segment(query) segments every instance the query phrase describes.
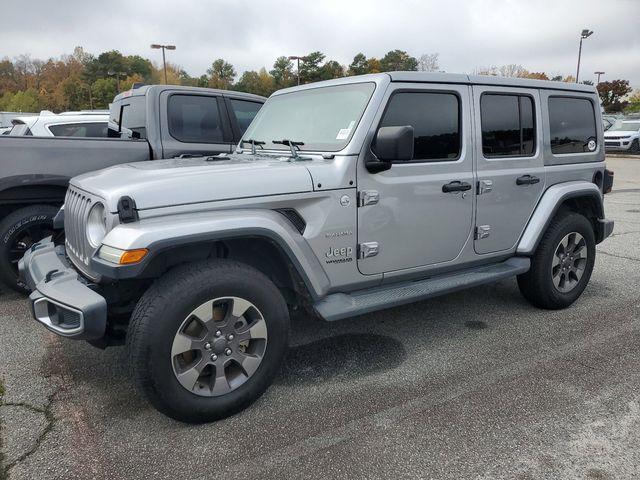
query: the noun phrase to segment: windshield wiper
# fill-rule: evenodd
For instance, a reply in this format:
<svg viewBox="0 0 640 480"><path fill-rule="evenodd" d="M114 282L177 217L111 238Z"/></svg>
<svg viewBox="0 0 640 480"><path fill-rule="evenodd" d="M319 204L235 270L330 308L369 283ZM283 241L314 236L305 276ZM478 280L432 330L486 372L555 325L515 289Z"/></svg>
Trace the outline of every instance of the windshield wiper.
<svg viewBox="0 0 640 480"><path fill-rule="evenodd" d="M274 144L279 144L283 145L288 146L290 147L291 153L294 158L298 158L298 153L296 152L300 150L300 148L299 147L304 145L304 142L299 142L287 139L282 139L284 140L272 140L273 145Z"/></svg>
<svg viewBox="0 0 640 480"><path fill-rule="evenodd" d="M250 143L251 145L251 152L254 156L256 153L256 145L263 149L266 142L253 139L242 139L240 142L240 146L243 146L245 142L246 143Z"/></svg>

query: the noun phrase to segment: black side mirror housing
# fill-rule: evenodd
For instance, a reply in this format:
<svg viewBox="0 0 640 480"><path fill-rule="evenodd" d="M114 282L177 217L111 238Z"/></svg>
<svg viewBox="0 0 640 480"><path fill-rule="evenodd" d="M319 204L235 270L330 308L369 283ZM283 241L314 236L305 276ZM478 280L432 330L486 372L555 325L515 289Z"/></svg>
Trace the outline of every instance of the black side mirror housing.
<svg viewBox="0 0 640 480"><path fill-rule="evenodd" d="M408 161L413 159L414 147L414 130L412 126L391 126L389 127L381 127L377 132L373 146L375 154L372 158L365 163L367 170L372 173L380 172L391 168L391 161Z"/></svg>

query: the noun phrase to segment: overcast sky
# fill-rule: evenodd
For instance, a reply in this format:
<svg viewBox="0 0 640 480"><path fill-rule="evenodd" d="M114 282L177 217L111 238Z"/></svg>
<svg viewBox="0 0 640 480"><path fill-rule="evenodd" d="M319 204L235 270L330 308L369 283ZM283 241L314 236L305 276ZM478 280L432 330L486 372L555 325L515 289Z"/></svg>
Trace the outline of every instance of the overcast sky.
<svg viewBox="0 0 640 480"><path fill-rule="evenodd" d="M195 76L203 74L214 59L222 57L234 65L238 74L247 69L270 68L277 55L302 55L317 50L347 66L358 51L379 58L392 49L402 49L417 57L424 53L440 53L440 67L445 71L467 73L481 66L520 64L531 71L544 71L550 74L575 74L580 30L588 27L596 32L584 42L580 79L593 79L595 70L606 71L604 79L628 78L634 88L640 88L640 0L335 0L178 0L97 0L30 0L26 3L6 0L0 10L0 57L25 54L44 59L70 52L79 44L92 54L115 48L125 54L140 54L160 63L161 52L149 49L149 43L175 44L178 50L168 53L168 60L178 64Z"/></svg>

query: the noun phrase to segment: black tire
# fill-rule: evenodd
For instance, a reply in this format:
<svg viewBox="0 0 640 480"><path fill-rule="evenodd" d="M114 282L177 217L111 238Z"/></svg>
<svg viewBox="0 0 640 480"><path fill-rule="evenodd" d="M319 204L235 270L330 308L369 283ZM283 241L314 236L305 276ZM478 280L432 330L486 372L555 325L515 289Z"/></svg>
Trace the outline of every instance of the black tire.
<svg viewBox="0 0 640 480"><path fill-rule="evenodd" d="M636 154L639 154L640 152L640 142L638 139L634 139L629 149L630 153Z"/></svg>
<svg viewBox="0 0 640 480"><path fill-rule="evenodd" d="M595 237L593 227L590 221L582 215L567 211L562 211L554 217L543 236L531 261L531 269L526 273L518 276L518 285L521 293L530 303L539 308L556 310L568 307L581 295L589 281L595 262ZM567 292L560 291L554 284L551 269L556 250L564 237L573 232L577 232L584 238L587 255L586 262L582 276L573 288Z"/></svg>
<svg viewBox="0 0 640 480"><path fill-rule="evenodd" d="M7 215L0 223L0 280L11 288L22 293L28 293L28 289L18 282L18 276L17 263L22 253L34 243L52 234L53 230L53 219L59 209L50 205L34 205L19 209Z"/></svg>
<svg viewBox="0 0 640 480"><path fill-rule="evenodd" d="M230 416L244 409L261 396L273 381L285 357L288 345L289 315L287 305L279 290L264 274L244 264L227 260L213 260L205 262L183 265L165 274L152 285L139 301L132 315L127 335L128 355L136 387L149 402L162 413L177 420L190 423L205 423ZM253 374L239 387L221 396L209 397L198 396L181 385L175 375L171 351L174 338L186 317L197 307L207 301L226 296L240 297L253 303L261 312L267 325L268 338L261 362Z"/></svg>

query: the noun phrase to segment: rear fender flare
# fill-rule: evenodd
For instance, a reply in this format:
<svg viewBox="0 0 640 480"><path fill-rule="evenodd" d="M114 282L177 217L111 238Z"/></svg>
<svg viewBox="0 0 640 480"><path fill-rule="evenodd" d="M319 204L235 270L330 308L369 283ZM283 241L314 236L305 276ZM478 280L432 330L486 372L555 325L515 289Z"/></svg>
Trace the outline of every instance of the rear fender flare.
<svg viewBox="0 0 640 480"><path fill-rule="evenodd" d="M604 219L604 206L602 193L596 184L585 181L574 181L570 182L565 182L551 186L544 192L519 241L516 253L520 255L530 255L534 253L538 244L552 219L556 214L564 202L570 199L584 197L593 198L598 209L596 213L598 219Z"/></svg>

